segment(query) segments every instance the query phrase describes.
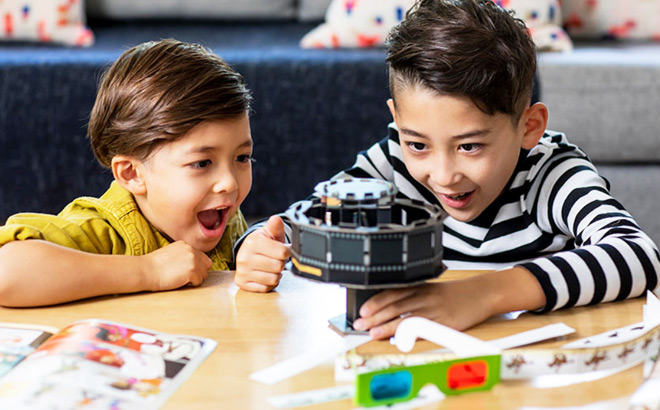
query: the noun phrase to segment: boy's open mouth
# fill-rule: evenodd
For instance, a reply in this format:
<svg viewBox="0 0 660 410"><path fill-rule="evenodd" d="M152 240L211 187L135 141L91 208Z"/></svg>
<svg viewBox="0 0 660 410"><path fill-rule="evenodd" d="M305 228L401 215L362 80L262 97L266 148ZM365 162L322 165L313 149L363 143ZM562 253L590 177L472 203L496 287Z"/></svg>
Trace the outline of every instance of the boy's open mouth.
<svg viewBox="0 0 660 410"><path fill-rule="evenodd" d="M447 195L445 196L453 200L460 200L466 197L471 194L471 192L467 192L465 193L454 195Z"/></svg>
<svg viewBox="0 0 660 410"><path fill-rule="evenodd" d="M455 209L460 209L464 208L468 206L472 200L472 196L475 192L473 191L466 192L452 195L446 194L441 194L442 200L445 205Z"/></svg>
<svg viewBox="0 0 660 410"><path fill-rule="evenodd" d="M226 207L221 207L221 208L206 210L198 213L197 217L199 221L205 229L212 231L220 227L223 221L224 214L228 208Z"/></svg>

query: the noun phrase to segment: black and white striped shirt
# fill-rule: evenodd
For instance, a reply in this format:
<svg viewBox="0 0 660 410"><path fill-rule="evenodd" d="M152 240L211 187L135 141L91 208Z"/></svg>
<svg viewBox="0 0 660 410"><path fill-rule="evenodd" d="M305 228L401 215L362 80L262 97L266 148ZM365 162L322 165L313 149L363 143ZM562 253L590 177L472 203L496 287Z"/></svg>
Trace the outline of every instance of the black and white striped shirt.
<svg viewBox="0 0 660 410"><path fill-rule="evenodd" d="M592 304L640 296L648 289L655 290L660 272L660 257L657 247L619 202L610 195L608 182L598 172L585 153L576 146L569 143L563 134L548 130L537 146L529 151L523 150L515 170L504 192L475 220L463 223L448 216L444 221L444 263L451 269L499 269L516 265L526 268L537 278L546 296L546 306L538 311L544 312L566 307ZM350 177L377 178L390 181L398 188L399 196L440 205L434 195L409 175L403 162L398 132L391 123L388 137L359 154L353 167L337 174L334 178Z"/></svg>

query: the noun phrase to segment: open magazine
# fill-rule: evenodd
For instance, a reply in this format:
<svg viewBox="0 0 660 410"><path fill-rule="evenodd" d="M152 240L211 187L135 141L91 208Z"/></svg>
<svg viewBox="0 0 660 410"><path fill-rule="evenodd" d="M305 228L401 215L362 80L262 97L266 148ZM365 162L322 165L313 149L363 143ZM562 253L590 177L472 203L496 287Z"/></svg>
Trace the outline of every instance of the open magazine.
<svg viewBox="0 0 660 410"><path fill-rule="evenodd" d="M60 330L34 326L0 323L0 409L73 409L77 408L122 410L127 409L154 409L159 407L216 347L217 343L213 340L205 338L162 333L109 321L93 319L73 323Z"/></svg>

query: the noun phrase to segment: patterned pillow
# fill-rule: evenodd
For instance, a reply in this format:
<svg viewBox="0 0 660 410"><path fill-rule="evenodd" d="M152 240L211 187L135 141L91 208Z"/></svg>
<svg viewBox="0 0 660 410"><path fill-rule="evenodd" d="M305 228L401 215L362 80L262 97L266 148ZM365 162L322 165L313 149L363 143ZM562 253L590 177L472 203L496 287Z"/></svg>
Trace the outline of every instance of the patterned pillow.
<svg viewBox="0 0 660 410"><path fill-rule="evenodd" d="M90 29L85 26L85 12L83 0L0 0L0 41L8 40L33 41L80 46L88 46L94 43L94 37Z"/></svg>
<svg viewBox="0 0 660 410"><path fill-rule="evenodd" d="M414 4L415 0L333 0L328 7L325 18L325 22L320 25L304 36L300 43L303 48L348 48L382 46L390 29L405 18L406 11Z"/></svg>
<svg viewBox="0 0 660 410"><path fill-rule="evenodd" d="M632 39L652 39L660 42L660 0L563 0L564 16L564 25L572 36L576 38L588 38L592 39L609 38Z"/></svg>
<svg viewBox="0 0 660 410"><path fill-rule="evenodd" d="M300 42L302 48L348 48L382 46L390 29L404 18L407 10L414 4L415 0L332 0L327 10L325 22L306 34ZM502 7L514 10L516 15L525 21L535 42L540 50L568 51L572 49L572 43L569 37L559 25L561 21L561 13L558 0L493 0Z"/></svg>

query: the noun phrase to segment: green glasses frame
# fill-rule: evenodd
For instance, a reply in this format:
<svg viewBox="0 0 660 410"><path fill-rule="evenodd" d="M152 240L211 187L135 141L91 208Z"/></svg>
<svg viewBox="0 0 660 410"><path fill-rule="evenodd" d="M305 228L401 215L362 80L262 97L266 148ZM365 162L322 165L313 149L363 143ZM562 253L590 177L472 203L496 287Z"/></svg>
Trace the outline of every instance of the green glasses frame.
<svg viewBox="0 0 660 410"><path fill-rule="evenodd" d="M440 391L446 395L455 395L469 392L489 390L500 381L500 355L489 355L485 356L471 357L412 366L394 367L356 375L356 387L354 399L355 404L366 407L402 402L410 400L417 396L421 388L430 383L436 385Z"/></svg>

